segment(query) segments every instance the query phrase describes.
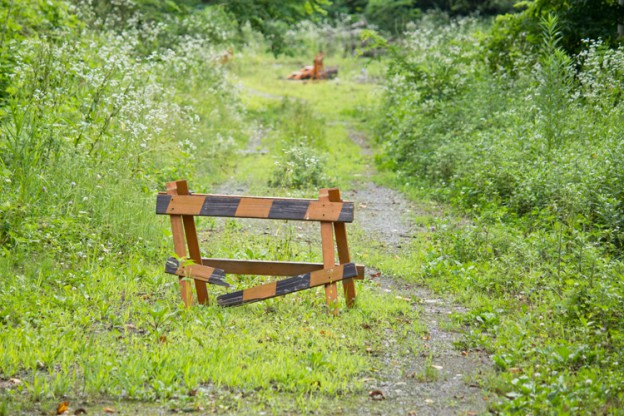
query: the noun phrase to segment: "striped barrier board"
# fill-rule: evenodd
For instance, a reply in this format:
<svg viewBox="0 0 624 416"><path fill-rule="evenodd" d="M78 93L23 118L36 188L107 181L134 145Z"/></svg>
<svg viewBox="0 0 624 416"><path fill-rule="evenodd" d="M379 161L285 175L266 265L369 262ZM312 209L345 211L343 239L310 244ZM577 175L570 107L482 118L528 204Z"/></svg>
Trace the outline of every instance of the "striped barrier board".
<svg viewBox="0 0 624 416"><path fill-rule="evenodd" d="M164 194L158 194L157 199L156 213L160 215L181 215L250 218L285 220L318 221L325 221L349 223L354 221L354 204L350 202L334 202L304 199L249 197L197 194L176 196Z"/></svg>
<svg viewBox="0 0 624 416"><path fill-rule="evenodd" d="M170 216L175 255L167 260L165 271L179 277L181 295L186 307L191 306L193 302L191 279L196 289L198 302L202 304L208 303L207 283L231 288L225 279L225 273L280 276L294 276L277 281L219 296L216 301L223 306L237 306L324 285L327 304L335 315L338 311L336 304L337 294L337 281L342 283L347 306L352 308L356 297L354 280L364 278L364 266L351 263L345 225L354 221L354 203L341 201L339 189L321 189L318 199L275 198L219 195L193 194L189 192L186 181L167 182L167 193L158 193L156 203L156 214ZM201 258L194 216L250 218L282 220L317 221L320 225L323 263L311 263ZM338 254L338 265L335 257L336 249Z"/></svg>
<svg viewBox="0 0 624 416"><path fill-rule="evenodd" d="M246 289L218 296L217 301L220 306L236 306L268 299L278 296L282 296L291 293L339 281L357 276L357 272L355 264L351 263L347 263L328 270L324 269L281 280L272 282Z"/></svg>

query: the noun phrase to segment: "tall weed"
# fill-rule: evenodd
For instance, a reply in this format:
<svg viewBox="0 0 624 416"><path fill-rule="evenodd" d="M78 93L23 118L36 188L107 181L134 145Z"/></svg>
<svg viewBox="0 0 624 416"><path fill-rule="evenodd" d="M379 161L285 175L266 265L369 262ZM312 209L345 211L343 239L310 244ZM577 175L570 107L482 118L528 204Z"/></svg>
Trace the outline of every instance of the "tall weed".
<svg viewBox="0 0 624 416"><path fill-rule="evenodd" d="M168 180L208 173L204 168L198 170L192 161L201 160L204 164L229 152L241 134L240 115L234 89L230 88L223 70L218 63L218 45L213 45L209 39L180 37L174 49L154 50L147 58L136 52L143 39L134 31L101 33L82 28L64 42L33 38L23 40L15 47L14 66L9 78L7 105L3 106L0 127L0 167L4 178L0 186L6 197L0 210L0 240L6 254L18 245L27 250L46 251L40 244L43 234L58 249L83 242L86 235L97 235L98 247L112 243L126 247L128 242L151 235L148 199L152 191Z"/></svg>

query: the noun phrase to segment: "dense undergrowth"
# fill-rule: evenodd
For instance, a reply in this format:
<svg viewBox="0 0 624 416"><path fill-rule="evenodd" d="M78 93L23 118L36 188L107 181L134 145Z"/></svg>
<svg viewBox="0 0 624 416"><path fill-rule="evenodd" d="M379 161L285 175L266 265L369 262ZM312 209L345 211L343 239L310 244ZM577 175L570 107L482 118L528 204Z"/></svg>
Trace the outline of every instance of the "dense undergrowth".
<svg viewBox="0 0 624 416"><path fill-rule="evenodd" d="M0 217L0 242L6 254L39 252L56 247L55 256L75 252L66 245L88 243L98 253L107 245L125 245L131 236L145 238L152 233L145 222L137 220L145 215L145 198L167 179L208 173L195 166L207 166L222 153L230 150L242 133L239 125L241 110L225 79L225 73L218 63L220 45L203 36L204 30L178 40L177 44L145 54L145 29L100 31L89 29L84 25L65 25L47 35L7 41L6 48L12 59L8 85L1 110L2 138L0 146L3 202ZM91 10L84 6L75 10L75 20ZM194 92L199 85L211 85L203 95Z"/></svg>
<svg viewBox="0 0 624 416"><path fill-rule="evenodd" d="M407 188L457 205L473 218L470 225L446 228L437 224L438 231L426 243L429 253L414 254L411 260L422 266L417 276L442 290L451 288L461 296L471 297L475 309L462 320L477 326L472 331L470 346L491 350L505 382L496 387L501 395L499 410L542 413L613 413L623 405L622 363L624 296L622 249L624 242L624 184L622 152L624 132L624 48L609 49L599 41L587 41L579 55L569 56L560 48L556 18L543 19L541 49L534 55L517 56L508 69L491 70L491 50L485 49L488 27L478 20L463 19L441 27L426 19L406 34L400 51L395 47L389 71L378 131L383 153L378 162L394 170Z"/></svg>

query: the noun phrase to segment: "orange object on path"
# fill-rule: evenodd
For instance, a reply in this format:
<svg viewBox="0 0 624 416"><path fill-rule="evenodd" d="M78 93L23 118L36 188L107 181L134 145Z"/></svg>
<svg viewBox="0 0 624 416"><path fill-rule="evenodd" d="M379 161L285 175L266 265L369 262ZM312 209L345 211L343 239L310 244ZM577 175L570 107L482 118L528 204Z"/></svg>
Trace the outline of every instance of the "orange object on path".
<svg viewBox="0 0 624 416"><path fill-rule="evenodd" d="M314 62L312 79L317 80L323 78L325 78L325 73L323 59L324 61L324 55L322 51L314 58Z"/></svg>
<svg viewBox="0 0 624 416"><path fill-rule="evenodd" d="M326 71L324 65L324 56L323 52L319 52L315 57L313 66L306 66L299 70L294 72L287 77L290 80L305 80L309 79L316 80L331 78L332 76L336 76L337 72L336 68Z"/></svg>

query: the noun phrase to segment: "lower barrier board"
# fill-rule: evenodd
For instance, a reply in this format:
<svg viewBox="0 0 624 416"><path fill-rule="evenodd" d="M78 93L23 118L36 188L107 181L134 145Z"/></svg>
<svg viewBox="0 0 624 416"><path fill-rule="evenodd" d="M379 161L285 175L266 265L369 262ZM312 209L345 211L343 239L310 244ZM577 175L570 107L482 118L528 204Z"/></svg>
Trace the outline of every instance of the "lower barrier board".
<svg viewBox="0 0 624 416"><path fill-rule="evenodd" d="M219 296L217 299L218 304L222 306L237 306L248 303L255 302L323 285L347 279L357 277L357 271L355 263L347 263L330 269L324 269L269 283Z"/></svg>
<svg viewBox="0 0 624 416"><path fill-rule="evenodd" d="M182 277L187 277L213 284L227 287L231 287L231 285L225 281L225 273L222 269L214 268L208 266L195 264L184 265L179 260L174 257L169 257L166 263L165 272Z"/></svg>

